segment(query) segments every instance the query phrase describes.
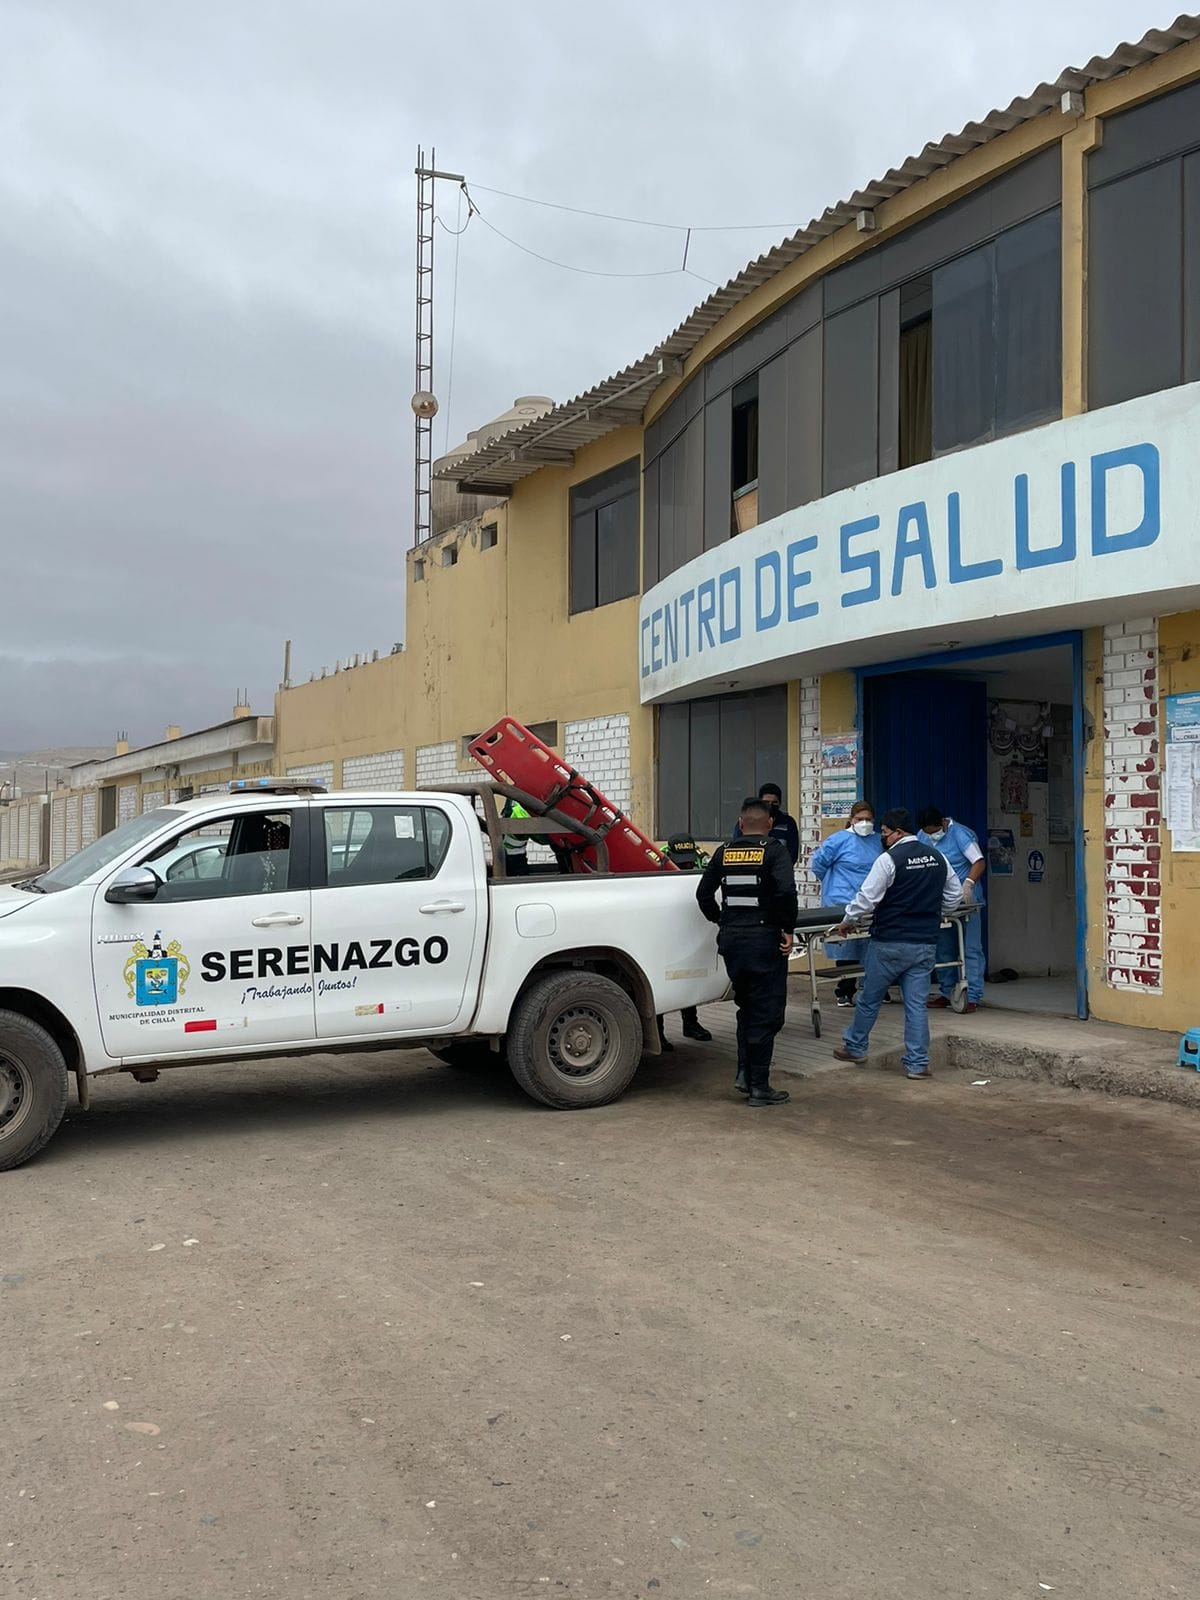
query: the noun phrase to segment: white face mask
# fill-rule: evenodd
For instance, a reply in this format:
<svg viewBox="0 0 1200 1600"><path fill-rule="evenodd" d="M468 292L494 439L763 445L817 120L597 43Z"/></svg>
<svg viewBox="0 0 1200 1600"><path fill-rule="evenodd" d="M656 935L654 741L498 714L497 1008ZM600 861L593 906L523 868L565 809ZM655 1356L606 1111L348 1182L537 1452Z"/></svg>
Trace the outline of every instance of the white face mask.
<svg viewBox="0 0 1200 1600"><path fill-rule="evenodd" d="M860 837L868 837L872 835L874 831L874 826L872 822L864 818L856 821L852 823L852 830Z"/></svg>
<svg viewBox="0 0 1200 1600"><path fill-rule="evenodd" d="M939 843L945 836L945 829L939 829L937 830L931 830L928 835L932 842Z"/></svg>

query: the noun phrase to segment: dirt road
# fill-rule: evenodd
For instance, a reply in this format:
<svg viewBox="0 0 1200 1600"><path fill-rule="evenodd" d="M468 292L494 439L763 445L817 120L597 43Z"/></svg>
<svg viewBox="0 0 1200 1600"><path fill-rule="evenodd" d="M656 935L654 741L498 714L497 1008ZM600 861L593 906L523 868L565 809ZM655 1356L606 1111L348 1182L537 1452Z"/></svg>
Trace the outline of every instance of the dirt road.
<svg viewBox="0 0 1200 1600"><path fill-rule="evenodd" d="M648 1067L627 1099L599 1113L543 1113L501 1076L463 1075L414 1053L168 1073L153 1087L106 1079L37 1163L0 1179L8 1228L0 1268L6 1449L0 1461L0 1590L21 1600L498 1599L508 1596L762 1596L780 1600L1044 1596L1100 1600L1200 1594L1200 1118L1185 1110L951 1075L924 1085L853 1070L794 1085L789 1108L752 1113L734 1099L709 1046Z"/></svg>

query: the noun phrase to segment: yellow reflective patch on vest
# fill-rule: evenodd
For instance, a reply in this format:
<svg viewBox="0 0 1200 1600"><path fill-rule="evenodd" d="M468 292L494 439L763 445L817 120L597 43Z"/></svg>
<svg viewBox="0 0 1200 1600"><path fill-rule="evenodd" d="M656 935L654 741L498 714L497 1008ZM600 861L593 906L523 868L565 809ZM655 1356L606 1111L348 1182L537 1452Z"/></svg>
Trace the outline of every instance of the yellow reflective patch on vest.
<svg viewBox="0 0 1200 1600"><path fill-rule="evenodd" d="M723 853L722 860L724 866L735 866L760 867L764 864L765 856L765 845L753 846L726 847Z"/></svg>

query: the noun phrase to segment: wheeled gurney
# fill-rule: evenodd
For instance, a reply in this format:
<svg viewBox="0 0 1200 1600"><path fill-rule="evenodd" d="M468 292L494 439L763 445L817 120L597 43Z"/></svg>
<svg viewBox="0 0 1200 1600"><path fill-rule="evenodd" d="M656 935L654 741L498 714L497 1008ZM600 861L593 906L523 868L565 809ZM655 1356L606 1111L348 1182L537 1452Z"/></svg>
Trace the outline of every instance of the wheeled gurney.
<svg viewBox="0 0 1200 1600"><path fill-rule="evenodd" d="M859 926L849 940L837 939L835 935L845 916L845 907L826 906L800 910L795 932L796 951L805 961L810 990L810 1002L813 1033L819 1039L822 1033L822 1021L818 983L861 977L864 968L859 964L842 966L818 965L818 959L825 959L822 947L825 943L841 944L863 937L869 932L869 923ZM980 907L966 903L961 909L944 917L941 926L956 930L957 960L935 963L933 971L957 967L960 974L950 998L951 1010L960 1014L965 1011L967 1001L964 930L967 917L978 914Z"/></svg>

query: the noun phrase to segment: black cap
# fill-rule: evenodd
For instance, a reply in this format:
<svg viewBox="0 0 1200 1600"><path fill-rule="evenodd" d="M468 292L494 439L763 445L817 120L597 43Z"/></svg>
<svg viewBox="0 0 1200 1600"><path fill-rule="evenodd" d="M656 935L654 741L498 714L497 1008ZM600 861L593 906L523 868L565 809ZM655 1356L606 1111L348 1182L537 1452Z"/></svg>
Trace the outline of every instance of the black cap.
<svg viewBox="0 0 1200 1600"><path fill-rule="evenodd" d="M677 864L694 866L698 859L698 851L693 835L686 833L675 833L668 838L666 848L667 857Z"/></svg>

